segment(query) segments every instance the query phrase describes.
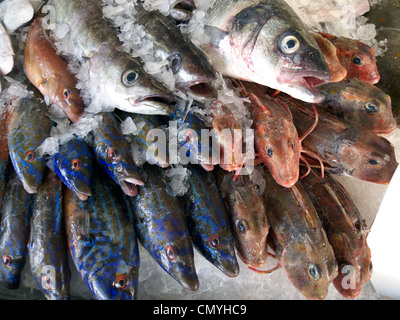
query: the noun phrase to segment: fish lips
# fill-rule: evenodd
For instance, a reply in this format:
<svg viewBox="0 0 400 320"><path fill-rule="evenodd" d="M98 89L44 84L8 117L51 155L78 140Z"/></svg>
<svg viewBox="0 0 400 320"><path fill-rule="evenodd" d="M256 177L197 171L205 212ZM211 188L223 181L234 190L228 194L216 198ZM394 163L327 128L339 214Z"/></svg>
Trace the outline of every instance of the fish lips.
<svg viewBox="0 0 400 320"><path fill-rule="evenodd" d="M205 80L200 80L188 82L177 82L176 87L187 94L189 98L190 98L201 103L205 103L215 101L218 97L218 92L214 87L210 85L211 79Z"/></svg>
<svg viewBox="0 0 400 320"><path fill-rule="evenodd" d="M305 102L314 103L319 103L324 102L325 96L316 90L315 88L331 81L331 76L329 71L309 71L298 69L282 68L278 74L277 79L278 83L283 85L287 85L291 87L297 91L305 93L308 97L304 99Z"/></svg>
<svg viewBox="0 0 400 320"><path fill-rule="evenodd" d="M130 97L128 100L134 111L136 113L151 115L170 115L174 112L175 108L175 102L172 95L166 95L159 94L155 95L148 95L135 99Z"/></svg>
<svg viewBox="0 0 400 320"><path fill-rule="evenodd" d="M118 183L122 189L125 194L129 196L136 196L138 192L138 190L137 186L143 186L144 182L138 177L134 176L128 177L124 176L126 177L121 177L118 179Z"/></svg>

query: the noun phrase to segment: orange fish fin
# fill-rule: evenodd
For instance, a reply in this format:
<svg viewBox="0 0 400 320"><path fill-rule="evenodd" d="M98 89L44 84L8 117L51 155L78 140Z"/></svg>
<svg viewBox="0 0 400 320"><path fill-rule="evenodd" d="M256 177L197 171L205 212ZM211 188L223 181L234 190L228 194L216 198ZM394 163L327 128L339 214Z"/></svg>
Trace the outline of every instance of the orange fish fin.
<svg viewBox="0 0 400 320"><path fill-rule="evenodd" d="M315 114L315 120L313 124L303 135L303 136L299 139L301 143L316 127L318 123L319 119L318 113L316 108L314 105L312 106Z"/></svg>

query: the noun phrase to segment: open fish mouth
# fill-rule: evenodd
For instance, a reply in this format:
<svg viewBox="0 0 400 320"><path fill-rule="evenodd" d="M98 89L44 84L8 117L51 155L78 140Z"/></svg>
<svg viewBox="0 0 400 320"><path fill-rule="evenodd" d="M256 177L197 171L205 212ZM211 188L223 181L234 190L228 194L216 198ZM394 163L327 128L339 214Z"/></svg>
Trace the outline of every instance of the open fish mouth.
<svg viewBox="0 0 400 320"><path fill-rule="evenodd" d="M191 98L196 101L204 103L208 102L212 102L218 98L218 94L217 90L206 81L195 81L197 82L175 84L177 85L176 86L182 90L184 92Z"/></svg>
<svg viewBox="0 0 400 320"><path fill-rule="evenodd" d="M316 86L317 87L330 82L331 80L331 76L329 72L318 72L314 71L308 72L296 72L296 70L286 69L278 75L277 79L279 83L288 85L288 86L297 88L298 90L303 92L310 97L309 101L305 102L315 103L319 103L324 102L325 96L316 90Z"/></svg>
<svg viewBox="0 0 400 320"><path fill-rule="evenodd" d="M170 96L166 95L160 96L162 95L147 95L149 96L142 97L138 99L128 98L129 102L135 109L136 113L151 115L171 115L174 111L174 101Z"/></svg>
<svg viewBox="0 0 400 320"><path fill-rule="evenodd" d="M78 198L82 201L86 201L88 198L88 197L92 196L92 192L89 188L86 190L75 188L74 191Z"/></svg>
<svg viewBox="0 0 400 320"><path fill-rule="evenodd" d="M136 196L138 192L138 190L137 186L143 186L144 184L144 182L138 178L134 177L128 177L122 178L118 180L118 182L124 193L129 196Z"/></svg>
<svg viewBox="0 0 400 320"><path fill-rule="evenodd" d="M186 22L190 20L192 18L194 9L195 9L195 4L193 0L178 0L172 5L170 15L176 20L180 22Z"/></svg>

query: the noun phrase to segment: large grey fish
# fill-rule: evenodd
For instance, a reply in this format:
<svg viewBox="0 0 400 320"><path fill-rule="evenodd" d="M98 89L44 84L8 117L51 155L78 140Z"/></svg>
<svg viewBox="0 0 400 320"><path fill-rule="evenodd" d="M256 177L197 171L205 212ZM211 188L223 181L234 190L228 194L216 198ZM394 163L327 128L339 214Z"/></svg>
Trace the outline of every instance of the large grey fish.
<svg viewBox="0 0 400 320"><path fill-rule="evenodd" d="M327 64L319 47L300 19L288 5L282 0L218 0L208 9L204 18L205 34L211 36L211 42L200 46L207 54L216 70L227 76L234 78L258 83L289 94L294 97L307 102L318 103L324 99L323 95L315 90L316 86L329 82L331 78Z"/></svg>
<svg viewBox="0 0 400 320"><path fill-rule="evenodd" d="M62 181L57 177L56 173L47 168L44 175L43 184L38 188L38 193L34 196L30 238L28 246L31 272L34 278L38 283L40 289L45 297L50 300L66 300L70 298L70 284L71 276L68 261L68 251L62 207Z"/></svg>
<svg viewBox="0 0 400 320"><path fill-rule="evenodd" d="M96 174L93 178L93 195L83 202L68 188L63 189L63 213L66 228L68 244L72 259L82 278L96 299L101 300L132 300L137 298L139 267L140 263L137 239L134 228L132 212L124 204L123 194L120 189L109 176L96 166L95 170Z"/></svg>
<svg viewBox="0 0 400 320"><path fill-rule="evenodd" d="M168 114L172 113L171 104L173 97L169 90L161 83L147 74L143 69L141 62L120 49L122 44L118 38L117 32L103 17L100 1L80 0L51 0L46 4L53 7L55 24L66 24L69 28L69 38L72 44L67 54L74 59L89 59L88 80L91 88L96 87L95 91L90 94L92 99L100 99L102 105L117 108L131 112L147 114Z"/></svg>
<svg viewBox="0 0 400 320"><path fill-rule="evenodd" d="M195 100L201 102L214 101L217 97L217 92L210 84L216 77L213 68L209 63L203 52L193 44L189 38L184 34L180 30L172 20L166 17L158 11L148 11L138 6L139 11L135 16L135 23L144 26L145 38L151 40L155 56L168 61L168 67L174 75L175 82L175 86L182 91Z"/></svg>

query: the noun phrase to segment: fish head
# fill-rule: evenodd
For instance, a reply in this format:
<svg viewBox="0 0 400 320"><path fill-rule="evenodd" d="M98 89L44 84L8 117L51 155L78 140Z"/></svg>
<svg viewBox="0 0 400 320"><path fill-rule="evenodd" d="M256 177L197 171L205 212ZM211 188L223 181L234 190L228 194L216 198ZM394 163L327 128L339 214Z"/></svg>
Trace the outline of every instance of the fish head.
<svg viewBox="0 0 400 320"><path fill-rule="evenodd" d="M132 57L123 52L114 52L110 60L108 55L99 53L91 58L89 68L89 79L96 91L95 96L100 96L104 99L109 99L104 102L116 108L129 112L153 115L168 115L172 113L174 109L174 95L163 84L145 72L141 64Z"/></svg>
<svg viewBox="0 0 400 320"><path fill-rule="evenodd" d="M376 55L374 49L360 41L343 37L338 37L333 42L336 47L338 56L340 61L347 71L347 78L355 78L370 84L377 84L380 80L380 76L376 62Z"/></svg>
<svg viewBox="0 0 400 320"><path fill-rule="evenodd" d="M83 113L85 109L84 103L79 90L76 87L76 80L72 74L67 73L57 79L57 81L48 81L46 84L46 88L52 102L63 110L66 115L72 122L76 122L80 117Z"/></svg>
<svg viewBox="0 0 400 320"><path fill-rule="evenodd" d="M93 141L95 157L97 161L100 165L107 173L122 189L125 194L129 196L135 196L137 193L137 185L145 185L133 157L131 146L122 133L120 126L115 117L109 113L102 113L99 125L95 130L95 133Z"/></svg>
<svg viewBox="0 0 400 320"><path fill-rule="evenodd" d="M371 253L366 241L365 234L359 233L358 238L352 241L347 234L336 234L331 237L331 245L338 249L335 252L336 259L338 263L338 276L332 281L335 287L345 298L356 298L360 293L364 284L371 279L372 271Z"/></svg>
<svg viewBox="0 0 400 320"><path fill-rule="evenodd" d="M193 15L193 11L194 11L196 7L194 1L192 0L177 0L171 4L171 7L169 13L170 17L174 19L175 21L180 22L187 22L191 19Z"/></svg>
<svg viewBox="0 0 400 320"><path fill-rule="evenodd" d="M259 155L263 162L269 170L275 181L280 185L289 188L297 182L299 177L299 163L301 146L297 131L293 124L292 120L284 117L278 117L275 119L271 119L258 123L255 131L255 144Z"/></svg>
<svg viewBox="0 0 400 320"><path fill-rule="evenodd" d="M248 186L242 186L234 191L234 206L231 213L232 221L231 225L235 240L235 244L240 258L247 265L255 268L263 266L268 256L267 239L269 231L269 225L263 201L252 187Z"/></svg>
<svg viewBox="0 0 400 320"><path fill-rule="evenodd" d="M363 131L359 139L352 141L345 139L339 147L338 153L345 171L347 174L365 181L381 184L388 184L390 181L398 165L393 145L386 139L368 131Z"/></svg>
<svg viewBox="0 0 400 320"><path fill-rule="evenodd" d="M63 183L77 195L79 199L83 201L88 199L92 194L93 158L91 150L88 144L81 140L75 138L60 146L59 152L53 155L53 160L54 170Z"/></svg>
<svg viewBox="0 0 400 320"><path fill-rule="evenodd" d="M330 81L331 77L330 72L323 55L315 40L301 21L286 3L280 1L250 6L235 16L230 31L230 42L238 59L243 61L243 76L256 82L287 93L295 98L312 103L323 102L324 96L317 91L315 87ZM248 78L244 72L249 72L250 69L252 74Z"/></svg>
<svg viewBox="0 0 400 320"><path fill-rule="evenodd" d="M5 286L10 289L15 289L19 288L20 283L21 279L21 274L23 267L25 264L26 257L26 253L16 252L12 252L11 247L11 243L8 250L6 246L2 251L3 255L1 258L0 273L0 277Z"/></svg>
<svg viewBox="0 0 400 320"><path fill-rule="evenodd" d="M329 286L338 273L337 268L337 263L333 251L326 238L323 239L318 235L319 231L314 232L309 232L302 240L294 239L285 247L282 253L280 262L292 284L296 287L296 289L308 299L313 300L321 300L325 298L327 294Z"/></svg>

